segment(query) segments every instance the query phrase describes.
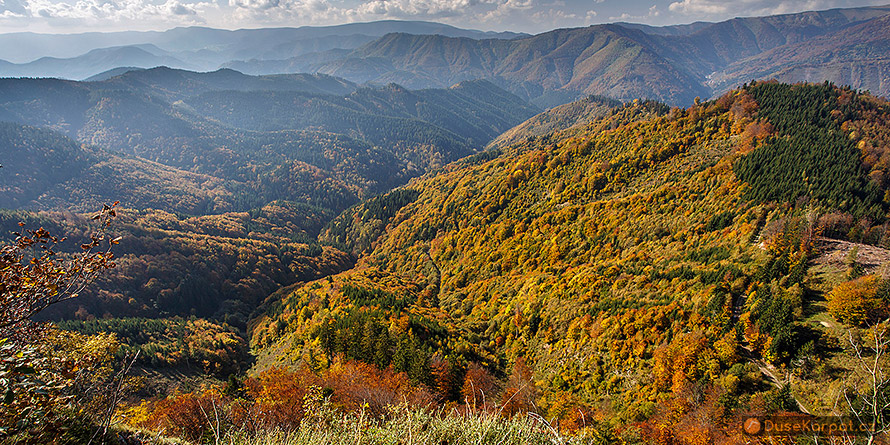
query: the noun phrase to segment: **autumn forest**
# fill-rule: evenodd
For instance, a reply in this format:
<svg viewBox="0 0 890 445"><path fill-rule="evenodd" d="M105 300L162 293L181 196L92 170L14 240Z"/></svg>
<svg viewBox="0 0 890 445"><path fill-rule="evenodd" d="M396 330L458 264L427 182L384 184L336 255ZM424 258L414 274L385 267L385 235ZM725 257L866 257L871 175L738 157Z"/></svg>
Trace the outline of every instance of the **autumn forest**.
<svg viewBox="0 0 890 445"><path fill-rule="evenodd" d="M490 80L464 80L444 89L409 89L396 84L362 84L322 74L245 75L228 69L205 73L153 67L90 81L0 78L0 443L377 444L601 444L886 443L890 417L890 102L878 94L828 82L751 81L724 93L685 104L584 95L545 110ZM830 419L849 419L859 432L828 437L817 434L774 435L750 430L750 419Z"/></svg>

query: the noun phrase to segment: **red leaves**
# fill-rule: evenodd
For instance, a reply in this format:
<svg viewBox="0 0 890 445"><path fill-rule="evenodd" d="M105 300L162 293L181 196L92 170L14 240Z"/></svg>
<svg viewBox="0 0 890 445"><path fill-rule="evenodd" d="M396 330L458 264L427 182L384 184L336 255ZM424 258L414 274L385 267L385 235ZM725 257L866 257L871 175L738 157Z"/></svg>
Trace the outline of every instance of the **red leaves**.
<svg viewBox="0 0 890 445"><path fill-rule="evenodd" d="M81 252L70 255L57 255L55 247L66 240L55 236L45 229L27 230L17 234L14 244L0 247L0 281L3 285L0 289L0 336L6 337L16 335L34 315L51 305L77 296L79 292L95 279L101 271L113 267L110 249L114 243L109 242L105 251L93 251L101 245L114 214L114 206L106 206L92 219L100 221L100 225L87 243L81 244ZM31 256L33 249L38 246L43 250L41 255Z"/></svg>

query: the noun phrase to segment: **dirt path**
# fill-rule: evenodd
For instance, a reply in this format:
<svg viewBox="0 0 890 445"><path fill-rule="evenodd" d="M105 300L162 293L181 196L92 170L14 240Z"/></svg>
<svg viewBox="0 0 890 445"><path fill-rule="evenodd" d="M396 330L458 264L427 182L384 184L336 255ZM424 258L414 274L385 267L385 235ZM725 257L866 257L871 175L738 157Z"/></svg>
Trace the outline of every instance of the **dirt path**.
<svg viewBox="0 0 890 445"><path fill-rule="evenodd" d="M780 379L777 375L778 370L773 366L756 357L754 353L750 350L748 344L741 346L744 352L743 355L749 361L757 366L759 370L777 389L790 384L790 382L784 379ZM813 415L800 400L795 396L792 387L791 395L801 412L809 415Z"/></svg>

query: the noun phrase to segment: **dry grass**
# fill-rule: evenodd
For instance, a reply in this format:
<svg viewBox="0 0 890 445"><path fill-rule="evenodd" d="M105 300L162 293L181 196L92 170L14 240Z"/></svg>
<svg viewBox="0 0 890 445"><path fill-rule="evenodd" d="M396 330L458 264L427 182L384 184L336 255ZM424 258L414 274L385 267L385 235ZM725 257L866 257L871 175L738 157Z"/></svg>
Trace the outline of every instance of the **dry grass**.
<svg viewBox="0 0 890 445"><path fill-rule="evenodd" d="M561 435L545 420L534 415L518 415L509 420L496 413L482 412L464 416L455 412L445 413L441 411L410 409L405 405L391 407L391 411L385 419L377 420L368 417L363 414L333 415L306 422L296 431L271 430L252 434L243 431L230 433L219 442L223 445L344 445L348 444L377 445L456 445L460 444L525 445L581 444L592 442L583 436L566 437Z"/></svg>

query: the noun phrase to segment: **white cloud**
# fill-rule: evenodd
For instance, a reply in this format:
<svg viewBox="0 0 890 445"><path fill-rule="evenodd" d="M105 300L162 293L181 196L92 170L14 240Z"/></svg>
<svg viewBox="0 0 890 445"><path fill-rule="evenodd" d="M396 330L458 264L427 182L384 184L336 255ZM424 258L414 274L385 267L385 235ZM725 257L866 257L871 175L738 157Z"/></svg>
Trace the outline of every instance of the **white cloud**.
<svg viewBox="0 0 890 445"><path fill-rule="evenodd" d="M735 16L762 16L797 12L811 10L821 10L855 6L862 3L849 0L738 0L729 2L720 0L684 0L672 2L669 6L670 11L679 14L704 18L708 17L722 19ZM878 0L875 4L882 3Z"/></svg>
<svg viewBox="0 0 890 445"><path fill-rule="evenodd" d="M658 9L657 5L653 5L648 9L646 14L638 15L634 15L626 12L621 14L622 15L614 16L608 18L612 21L632 21L649 22L661 15L660 11Z"/></svg>
<svg viewBox="0 0 890 445"><path fill-rule="evenodd" d="M577 26L585 24L585 11L576 13L569 11L563 0L373 0L351 5L335 0L229 0L234 10L232 17L235 22L259 22L284 25L301 24L332 24L357 21L369 21L387 19L433 20L461 27L479 27L490 29L499 25L506 29L517 29L512 23L532 24L539 29L549 29L554 27ZM594 16L596 12L590 11L586 17Z"/></svg>
<svg viewBox="0 0 890 445"><path fill-rule="evenodd" d="M354 6L337 6L326 0L232 0L230 4L235 8L236 18L265 18L275 20L300 19L311 21L315 23L330 23L338 20L359 19L402 18L410 17L425 18L450 17L468 14L472 15L478 9L493 9L501 5L521 3L531 0L376 0L360 3Z"/></svg>
<svg viewBox="0 0 890 445"><path fill-rule="evenodd" d="M19 0L0 0L0 16L7 15L14 16L18 16L23 15L27 12L24 7Z"/></svg>
<svg viewBox="0 0 890 445"><path fill-rule="evenodd" d="M385 15L391 17L424 16L432 17L453 16L462 14L477 6L490 3L484 0L377 0L363 3L350 12L360 16L371 15Z"/></svg>
<svg viewBox="0 0 890 445"><path fill-rule="evenodd" d="M128 24L156 25L162 23L168 27L172 25L189 25L206 23L201 16L203 11L217 6L206 2L185 3L178 0L166 0L162 3L149 0L87 0L65 1L41 0L2 0L3 4L0 10L0 23L14 25L42 23L54 26L100 27L104 28L113 23ZM16 2L18 7L9 7Z"/></svg>

